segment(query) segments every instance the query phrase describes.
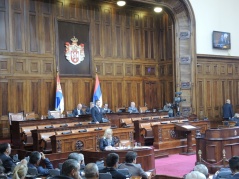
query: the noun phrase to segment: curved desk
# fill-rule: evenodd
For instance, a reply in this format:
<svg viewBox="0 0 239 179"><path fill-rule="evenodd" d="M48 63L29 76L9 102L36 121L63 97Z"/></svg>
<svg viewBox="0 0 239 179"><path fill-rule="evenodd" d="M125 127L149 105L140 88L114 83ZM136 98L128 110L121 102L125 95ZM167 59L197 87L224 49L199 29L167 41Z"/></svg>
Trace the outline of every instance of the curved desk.
<svg viewBox="0 0 239 179"><path fill-rule="evenodd" d="M108 154L111 153L117 153L119 156L119 163L123 163L125 160L125 156L128 151L135 151L137 154L137 163L140 163L142 167L145 171L152 171L153 174L155 174L155 164L154 153L154 149L149 147L135 147L137 148L123 149L125 150L118 149L120 150L115 150L99 152L87 151L82 151L80 152L84 154L85 161L86 163L95 162L99 160L105 160Z"/></svg>

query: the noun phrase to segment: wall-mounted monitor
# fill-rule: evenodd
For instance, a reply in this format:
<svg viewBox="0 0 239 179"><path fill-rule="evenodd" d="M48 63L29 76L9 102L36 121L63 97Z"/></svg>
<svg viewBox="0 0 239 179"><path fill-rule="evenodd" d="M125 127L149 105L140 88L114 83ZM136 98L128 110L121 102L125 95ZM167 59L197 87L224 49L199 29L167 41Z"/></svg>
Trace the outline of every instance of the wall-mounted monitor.
<svg viewBox="0 0 239 179"><path fill-rule="evenodd" d="M217 31L213 31L212 38L213 48L222 49L231 49L231 38L230 33L226 32Z"/></svg>

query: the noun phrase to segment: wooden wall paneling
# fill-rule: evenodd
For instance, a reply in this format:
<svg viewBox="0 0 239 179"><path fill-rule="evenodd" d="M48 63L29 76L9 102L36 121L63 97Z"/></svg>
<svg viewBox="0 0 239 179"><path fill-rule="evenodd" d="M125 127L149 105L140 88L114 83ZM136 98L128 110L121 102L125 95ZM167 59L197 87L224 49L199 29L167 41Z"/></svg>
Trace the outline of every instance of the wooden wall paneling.
<svg viewBox="0 0 239 179"><path fill-rule="evenodd" d="M123 48L125 53L124 57L127 59L132 59L133 55L132 53L134 49L132 45L133 40L132 29L132 14L130 12L126 12L125 18L125 22L124 37L123 36L124 40L124 43Z"/></svg>
<svg viewBox="0 0 239 179"><path fill-rule="evenodd" d="M39 39L43 39L42 40L38 42L40 47L39 52L45 54L52 54L53 52L53 42L54 36L52 30L53 32L53 6L51 3L42 2L39 6L41 5L39 17Z"/></svg>
<svg viewBox="0 0 239 179"><path fill-rule="evenodd" d="M212 98L212 104L213 102L212 106L214 110L214 113L213 118L216 117L214 118L219 119L221 115L221 107L220 103L221 104L219 101L221 100L217 97L220 96L221 96L221 94L219 90L217 90L221 88L220 87L218 83L219 83L218 80L213 80L212 85L213 85L212 88L213 93L211 94L213 95Z"/></svg>
<svg viewBox="0 0 239 179"><path fill-rule="evenodd" d="M41 92L41 115L47 115L48 110L52 110L55 109L55 93L56 91L55 80L43 80L42 78L41 83L41 87L42 85ZM64 93L63 94L64 96Z"/></svg>
<svg viewBox="0 0 239 179"><path fill-rule="evenodd" d="M93 7L93 11L94 15L91 17L93 17L92 21L94 22L93 25L93 30L92 30L94 35L92 39L93 45L94 43L92 50L94 58L95 57L102 57L102 45L103 47L102 38L102 32L101 15L102 15L101 13L102 11L100 7L96 6Z"/></svg>
<svg viewBox="0 0 239 179"><path fill-rule="evenodd" d="M113 50L115 47L113 43L112 42L113 38L112 35L113 37L112 30L112 9L109 7L105 7L101 10L103 10L103 27L104 31L103 29L104 34L103 36L104 42L103 40L104 48L104 57L112 57L113 53L112 55Z"/></svg>
<svg viewBox="0 0 239 179"><path fill-rule="evenodd" d="M83 80L82 83L83 87L84 85L84 90L82 94L80 96L80 100L81 98L83 102L88 106L90 105L86 103L88 103L92 101L93 101L93 95L95 82L93 79L93 82L92 82L88 80Z"/></svg>
<svg viewBox="0 0 239 179"><path fill-rule="evenodd" d="M135 103L139 106L144 106L144 97L142 88L143 86L141 81L137 81L135 85L136 85L136 98Z"/></svg>
<svg viewBox="0 0 239 179"><path fill-rule="evenodd" d="M11 37L13 38L11 43L12 49L15 52L24 52L25 50L25 34L24 27L26 27L25 24L26 26L24 19L24 0L22 0L16 1L18 0L13 0L10 6L11 8L11 18L10 16L11 22L9 22L13 24L11 24L12 28Z"/></svg>
<svg viewBox="0 0 239 179"><path fill-rule="evenodd" d="M232 155L230 156L238 156L239 154L239 147L238 140L236 141L238 142L233 145L232 146Z"/></svg>
<svg viewBox="0 0 239 179"><path fill-rule="evenodd" d="M234 98L236 98L236 97L233 92L234 92L233 88L234 90L233 80L228 80L228 99L232 100L231 101L231 104L234 105L235 103Z"/></svg>
<svg viewBox="0 0 239 179"><path fill-rule="evenodd" d="M9 111L8 112L9 107L8 109L9 101L9 96L8 87L9 85L7 80L0 80L0 107L1 105L0 110L0 116L5 115L7 115Z"/></svg>
<svg viewBox="0 0 239 179"><path fill-rule="evenodd" d="M29 3L29 8L28 17L30 17L26 19L26 23L28 28L27 27L26 33L29 36L26 39L28 43L27 46L27 48L29 51L34 53L39 52L39 41L38 43L39 36L38 38L39 34L38 30L39 28L39 18L38 9L39 5L38 2L30 0Z"/></svg>
<svg viewBox="0 0 239 179"><path fill-rule="evenodd" d="M8 50L9 42L8 44L9 39L8 28L9 24L8 22L7 1L3 0L1 1L0 2L0 33L1 31L0 36L0 50L2 51L6 51Z"/></svg>
<svg viewBox="0 0 239 179"><path fill-rule="evenodd" d="M69 84L68 82L67 89L68 93L67 94L67 103L68 103L67 107L65 111L70 110L71 110L75 109L78 104L80 103L85 105L89 105L84 103L83 104L82 98L80 98L81 95L83 91L83 86L79 84L82 84L82 80L80 79L74 80L76 79L70 80L68 79L66 80L71 82Z"/></svg>
<svg viewBox="0 0 239 179"><path fill-rule="evenodd" d="M57 0L56 3L55 7L56 5L55 9L56 7L56 15L55 13L56 17L65 17L64 10L64 0Z"/></svg>
<svg viewBox="0 0 239 179"><path fill-rule="evenodd" d="M31 94L29 96L30 100L29 105L27 109L29 109L25 112L30 112L32 111L36 113L37 114L39 114L40 110L40 105L41 101L40 90L41 89L40 82L39 80L29 80L30 89L29 93Z"/></svg>
<svg viewBox="0 0 239 179"><path fill-rule="evenodd" d="M11 75L12 71L12 67L11 69L12 63L12 58L4 57L5 56L1 57L0 55L0 74L3 75Z"/></svg>
<svg viewBox="0 0 239 179"><path fill-rule="evenodd" d="M104 70L105 70L104 75L109 76L114 76L114 66L113 65L115 64L111 63L104 63L104 67L105 65Z"/></svg>
<svg viewBox="0 0 239 179"><path fill-rule="evenodd" d="M124 83L123 85L122 81L115 81L114 84L115 88L113 90L113 94L114 94L113 98L115 106L114 105L114 109L113 106L112 107L112 109L115 111L117 107L122 107L126 105L125 101L124 103L126 97L127 97L126 93L124 93ZM112 105L114 104L110 104ZM123 95L124 94L126 95Z"/></svg>
<svg viewBox="0 0 239 179"><path fill-rule="evenodd" d="M124 92L125 96L124 94L125 101L124 106L128 107L132 101L135 101L135 97L134 97L135 95L135 91L133 87L134 83L131 82L133 81L125 81L125 88ZM135 105L138 106L138 104Z"/></svg>
<svg viewBox="0 0 239 179"><path fill-rule="evenodd" d="M105 82L100 84L102 84L101 90L102 89L103 100L103 104L107 103L108 104L110 109L113 109L113 102L112 104L113 100L113 82L111 81L103 81Z"/></svg>

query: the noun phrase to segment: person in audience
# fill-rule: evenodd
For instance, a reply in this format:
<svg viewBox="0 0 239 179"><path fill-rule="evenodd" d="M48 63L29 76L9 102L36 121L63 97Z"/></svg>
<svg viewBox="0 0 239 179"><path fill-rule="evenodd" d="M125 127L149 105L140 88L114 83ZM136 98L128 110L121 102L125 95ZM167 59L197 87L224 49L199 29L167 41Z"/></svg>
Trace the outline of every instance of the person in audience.
<svg viewBox="0 0 239 179"><path fill-rule="evenodd" d="M206 177L207 179L209 177L208 168L203 164L198 164L194 167L194 171L198 171L204 174Z"/></svg>
<svg viewBox="0 0 239 179"><path fill-rule="evenodd" d="M68 157L68 159L73 159L77 161L78 163L79 161L80 167L80 172L79 170L80 176L84 176L84 170L85 166L84 159L84 155L80 153L70 153Z"/></svg>
<svg viewBox="0 0 239 179"><path fill-rule="evenodd" d="M10 157L11 151L11 145L8 143L3 143L1 144L0 145L0 160L2 161L2 165L5 169L6 174L7 173L10 172L12 167L15 166L17 161L15 161Z"/></svg>
<svg viewBox="0 0 239 179"><path fill-rule="evenodd" d="M103 111L104 115L106 113L111 113L111 111L108 107L108 104L106 102L104 105Z"/></svg>
<svg viewBox="0 0 239 179"><path fill-rule="evenodd" d="M142 168L140 164L136 164L137 153L133 151L129 151L129 153L128 151L125 157L125 163L120 164L118 167L120 169L128 168L126 169L128 169L131 176L141 176L142 178L143 179L147 179L148 177L147 175Z"/></svg>
<svg viewBox="0 0 239 179"><path fill-rule="evenodd" d="M205 175L198 171L192 171L186 175L185 178L186 179L206 179Z"/></svg>
<svg viewBox="0 0 239 179"><path fill-rule="evenodd" d="M173 117L173 108L171 103L166 102L166 103L163 108L163 112L164 111L168 112L169 117Z"/></svg>
<svg viewBox="0 0 239 179"><path fill-rule="evenodd" d="M80 170L80 165L76 160L72 159L69 159L65 161L62 166L61 175L52 177L49 179L82 179L81 176L80 176L78 171Z"/></svg>
<svg viewBox="0 0 239 179"><path fill-rule="evenodd" d="M85 175L85 178L88 179L98 179L99 177L99 173L98 166L94 163L88 163L85 167L84 171Z"/></svg>
<svg viewBox="0 0 239 179"><path fill-rule="evenodd" d="M128 112L131 113L139 113L138 109L135 107L135 102L131 102L131 104L129 108L128 107Z"/></svg>
<svg viewBox="0 0 239 179"><path fill-rule="evenodd" d="M229 119L233 117L234 113L233 115L233 109L231 104L230 99L227 99L225 104L223 106L223 119L228 121Z"/></svg>
<svg viewBox="0 0 239 179"><path fill-rule="evenodd" d="M82 105L80 102L77 106L77 108L75 108L72 112L72 114L76 117L78 117L80 115L84 115L85 114L83 110L82 109Z"/></svg>
<svg viewBox="0 0 239 179"><path fill-rule="evenodd" d="M232 172L233 176L232 178L235 179L233 178L238 179L239 179L239 156L236 156L232 157L229 161L229 166Z"/></svg>
<svg viewBox="0 0 239 179"><path fill-rule="evenodd" d="M33 151L30 155L28 166L28 168L36 168L38 172L38 174L46 176L47 175L49 175L49 169L53 169L53 165L52 164L49 160L49 159L45 157L44 153L36 151ZM47 168L43 168L43 167L39 165L41 161L42 159L44 163L46 167Z"/></svg>
<svg viewBox="0 0 239 179"><path fill-rule="evenodd" d="M26 159L25 161L20 163L21 164L16 165L16 166L13 171L13 174L12 179L25 179L26 176L28 171L27 163Z"/></svg>
<svg viewBox="0 0 239 179"><path fill-rule="evenodd" d="M94 106L94 103L92 102L90 102L90 106L86 108L85 114L86 113L87 114L91 114L91 111Z"/></svg>
<svg viewBox="0 0 239 179"><path fill-rule="evenodd" d="M114 153L109 153L106 158L106 167L99 171L99 173L107 173L107 172L111 173L113 179L126 179L126 176L121 173L115 169L118 168L119 156L118 154Z"/></svg>
<svg viewBox="0 0 239 179"><path fill-rule="evenodd" d="M100 100L96 100L96 105L91 109L92 121L93 122L99 123L102 122L103 115L103 111L101 107L100 106Z"/></svg>
<svg viewBox="0 0 239 179"><path fill-rule="evenodd" d="M114 148L115 142L112 137L113 133L112 129L109 128L105 130L104 135L100 140L99 144L101 152L102 151L107 150L111 150L112 148L113 146Z"/></svg>

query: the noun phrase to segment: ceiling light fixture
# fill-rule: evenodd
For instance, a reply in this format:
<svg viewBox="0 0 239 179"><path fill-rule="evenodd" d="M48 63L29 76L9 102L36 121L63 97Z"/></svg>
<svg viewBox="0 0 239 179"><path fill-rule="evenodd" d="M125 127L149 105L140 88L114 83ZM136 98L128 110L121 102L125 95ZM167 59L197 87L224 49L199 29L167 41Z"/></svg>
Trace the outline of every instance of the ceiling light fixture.
<svg viewBox="0 0 239 179"><path fill-rule="evenodd" d="M123 6L127 3L124 1L117 1L117 5L119 6Z"/></svg>
<svg viewBox="0 0 239 179"><path fill-rule="evenodd" d="M162 10L162 8L160 7L155 7L154 10L156 13L160 13Z"/></svg>

